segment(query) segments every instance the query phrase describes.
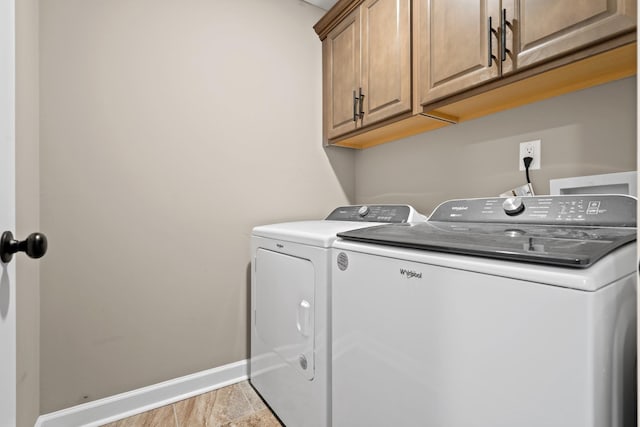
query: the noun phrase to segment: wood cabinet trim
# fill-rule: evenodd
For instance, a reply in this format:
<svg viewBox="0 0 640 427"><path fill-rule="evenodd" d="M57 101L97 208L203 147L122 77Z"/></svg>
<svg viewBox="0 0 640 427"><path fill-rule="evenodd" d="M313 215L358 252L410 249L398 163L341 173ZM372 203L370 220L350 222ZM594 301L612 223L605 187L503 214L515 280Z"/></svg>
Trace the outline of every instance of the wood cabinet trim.
<svg viewBox="0 0 640 427"><path fill-rule="evenodd" d="M367 148L397 139L411 136L420 133L440 128L452 124L448 121L437 117L432 117L420 114L407 113L375 124L365 129L361 129L337 139L329 141L328 145L332 145L357 149L362 149Z"/></svg>
<svg viewBox="0 0 640 427"><path fill-rule="evenodd" d="M339 0L313 27L322 42L327 36L341 21L362 4L365 0Z"/></svg>

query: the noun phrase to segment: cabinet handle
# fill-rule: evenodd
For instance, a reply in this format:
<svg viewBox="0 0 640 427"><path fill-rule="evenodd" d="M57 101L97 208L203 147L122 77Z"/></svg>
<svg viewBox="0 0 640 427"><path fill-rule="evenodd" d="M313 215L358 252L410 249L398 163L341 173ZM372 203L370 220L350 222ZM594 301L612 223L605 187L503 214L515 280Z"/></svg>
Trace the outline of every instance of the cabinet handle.
<svg viewBox="0 0 640 427"><path fill-rule="evenodd" d="M493 33L494 35L497 31L493 29L492 24L492 18L491 15L488 19L488 67L491 67L494 59L497 63L497 59L495 55L493 55L492 43Z"/></svg>
<svg viewBox="0 0 640 427"><path fill-rule="evenodd" d="M359 117L362 122L364 116L363 103L365 96L363 92L361 86L359 89Z"/></svg>
<svg viewBox="0 0 640 427"><path fill-rule="evenodd" d="M358 118L358 113L357 111L359 98L356 96L356 92L357 91L353 90L353 121L356 122L357 122Z"/></svg>
<svg viewBox="0 0 640 427"><path fill-rule="evenodd" d="M507 19L506 14L507 16L507 10L503 8L502 12L501 27L501 43L502 47L501 51L501 60L503 63L506 59L507 55L510 51L506 46L506 29L507 25L511 28L511 23Z"/></svg>

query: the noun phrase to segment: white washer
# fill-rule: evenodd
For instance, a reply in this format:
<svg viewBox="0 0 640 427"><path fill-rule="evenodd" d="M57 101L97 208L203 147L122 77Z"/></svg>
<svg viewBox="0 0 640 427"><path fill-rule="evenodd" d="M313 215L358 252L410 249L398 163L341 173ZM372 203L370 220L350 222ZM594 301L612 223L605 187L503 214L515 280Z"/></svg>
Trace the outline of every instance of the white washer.
<svg viewBox="0 0 640 427"><path fill-rule="evenodd" d="M411 225L385 225L341 233L332 250L332 402L333 426L525 427L636 427L636 199L628 196L581 195L506 199L482 199L450 201L439 206L426 223Z"/></svg>
<svg viewBox="0 0 640 427"><path fill-rule="evenodd" d="M376 206L348 206L335 209L325 220L293 222L254 227L251 241L252 276L251 283L251 339L250 382L284 424L293 427L330 425L330 337L330 247L339 232L384 223L403 223L427 220L411 207L404 205L380 205Z"/></svg>

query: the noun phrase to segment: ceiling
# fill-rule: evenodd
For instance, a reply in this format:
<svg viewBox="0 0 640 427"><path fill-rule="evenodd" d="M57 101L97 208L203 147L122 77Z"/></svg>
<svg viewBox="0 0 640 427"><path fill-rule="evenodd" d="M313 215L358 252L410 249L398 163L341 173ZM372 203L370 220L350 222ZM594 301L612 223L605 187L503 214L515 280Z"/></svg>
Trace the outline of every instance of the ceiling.
<svg viewBox="0 0 640 427"><path fill-rule="evenodd" d="M329 10L337 1L338 0L303 0L306 2L314 5L320 8L325 10Z"/></svg>

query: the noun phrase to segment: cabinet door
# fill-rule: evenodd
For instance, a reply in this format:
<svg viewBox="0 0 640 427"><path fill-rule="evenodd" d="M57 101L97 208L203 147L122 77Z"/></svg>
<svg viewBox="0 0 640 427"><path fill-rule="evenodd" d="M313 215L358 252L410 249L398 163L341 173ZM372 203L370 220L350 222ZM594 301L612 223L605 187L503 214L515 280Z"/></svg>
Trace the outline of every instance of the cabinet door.
<svg viewBox="0 0 640 427"><path fill-rule="evenodd" d="M569 1L547 0L519 0L516 4L516 16L507 18L515 25L514 34L518 35L515 40L516 52L515 67L520 68L541 62L561 54L583 48L621 33L631 31L636 25L636 0L575 0Z"/></svg>
<svg viewBox="0 0 640 427"><path fill-rule="evenodd" d="M359 124L359 120L354 120L354 92L359 92L361 67L360 24L360 12L358 8L346 18L335 29L331 31L323 42L323 80L323 95L325 128L327 132L326 138L331 139L356 129Z"/></svg>
<svg viewBox="0 0 640 427"><path fill-rule="evenodd" d="M362 86L364 98L363 103L364 115L362 119L362 125L368 125L411 110L412 105L411 92L411 45L410 41L411 21L411 15L410 0L366 0L361 7L362 19Z"/></svg>
<svg viewBox="0 0 640 427"><path fill-rule="evenodd" d="M461 0L418 0L419 21L418 38L420 65L420 80L421 103L424 104L464 90L498 77L500 65L495 59L490 60L490 56L498 56L498 37L497 30L500 24L500 0L481 0L477 1ZM488 25L491 18L491 27Z"/></svg>

